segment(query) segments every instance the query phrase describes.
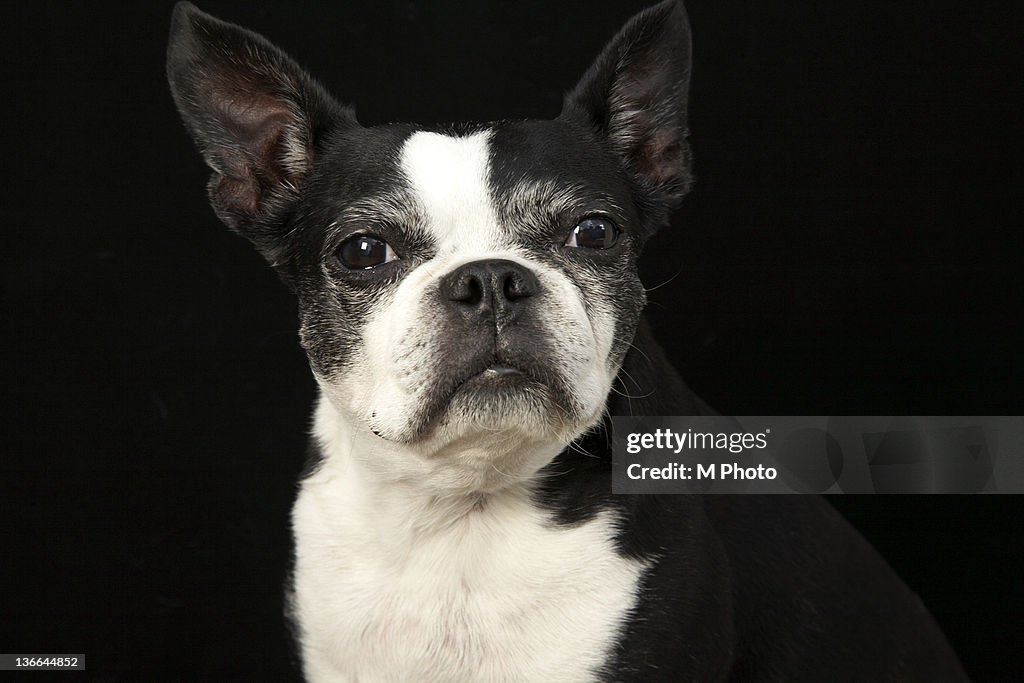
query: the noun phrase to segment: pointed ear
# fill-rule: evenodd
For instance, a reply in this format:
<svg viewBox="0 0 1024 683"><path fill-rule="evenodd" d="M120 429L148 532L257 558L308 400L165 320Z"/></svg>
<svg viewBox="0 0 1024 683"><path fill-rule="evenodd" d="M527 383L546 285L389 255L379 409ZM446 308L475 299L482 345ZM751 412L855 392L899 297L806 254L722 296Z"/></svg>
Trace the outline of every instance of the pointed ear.
<svg viewBox="0 0 1024 683"><path fill-rule="evenodd" d="M318 144L331 129L357 125L352 111L338 104L289 57L259 35L203 13L188 2L178 2L173 13L168 50L167 75L176 106L213 173L207 190L217 215L232 229L250 238L269 257L274 248L274 222L296 197L315 159Z"/></svg>
<svg viewBox="0 0 1024 683"><path fill-rule="evenodd" d="M631 178L648 197L668 209L676 207L688 191L691 181L689 148L687 142L687 100L690 70L691 48L689 23L682 3L677 0L667 0L634 16L611 41L576 86L566 97L560 119L575 121L591 128L618 155Z"/></svg>

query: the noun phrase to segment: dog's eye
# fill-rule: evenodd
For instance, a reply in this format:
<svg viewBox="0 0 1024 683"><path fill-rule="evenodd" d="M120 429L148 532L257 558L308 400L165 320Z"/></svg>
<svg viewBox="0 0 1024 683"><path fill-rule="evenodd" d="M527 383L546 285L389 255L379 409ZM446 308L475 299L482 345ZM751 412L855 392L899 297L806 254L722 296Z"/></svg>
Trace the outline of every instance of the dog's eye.
<svg viewBox="0 0 1024 683"><path fill-rule="evenodd" d="M564 246L594 249L607 249L614 245L618 238L619 232L615 225L609 220L598 217L589 217L583 219L574 229L566 241Z"/></svg>
<svg viewBox="0 0 1024 683"><path fill-rule="evenodd" d="M390 245L378 237L370 235L356 235L346 240L338 250L338 257L342 264L348 268L356 270L373 268L397 259L398 257Z"/></svg>

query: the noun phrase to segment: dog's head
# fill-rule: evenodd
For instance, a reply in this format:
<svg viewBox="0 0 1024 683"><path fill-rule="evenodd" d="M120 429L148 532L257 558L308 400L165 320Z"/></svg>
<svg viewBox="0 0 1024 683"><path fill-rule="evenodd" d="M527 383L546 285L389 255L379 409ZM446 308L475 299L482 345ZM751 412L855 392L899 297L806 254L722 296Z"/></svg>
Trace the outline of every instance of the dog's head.
<svg viewBox="0 0 1024 683"><path fill-rule="evenodd" d="M250 239L299 297L302 342L325 397L350 425L413 454L421 463L455 458L462 464L492 466L488 459L511 444L547 444L542 456L513 464L521 471L533 470L600 420L608 394L633 337L645 300L635 263L643 245L685 195L690 179L685 116L691 43L685 11L679 2L668 0L630 19L566 98L561 115L552 121L516 121L429 129L413 125L361 126L350 109L336 102L292 60L260 36L180 3L173 16L167 72L178 108L213 172L208 192L216 213L229 227Z"/></svg>

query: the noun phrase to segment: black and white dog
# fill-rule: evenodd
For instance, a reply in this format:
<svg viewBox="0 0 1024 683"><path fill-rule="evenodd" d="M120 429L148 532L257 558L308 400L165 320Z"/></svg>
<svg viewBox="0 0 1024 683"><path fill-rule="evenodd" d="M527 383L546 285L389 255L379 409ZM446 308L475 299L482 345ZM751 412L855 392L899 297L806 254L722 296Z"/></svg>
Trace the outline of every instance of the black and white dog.
<svg viewBox="0 0 1024 683"><path fill-rule="evenodd" d="M683 198L691 183L686 114L690 61L689 26L681 3L668 0L630 19L569 94L558 119L428 127L401 124L366 128L283 53L258 35L180 3L173 16L167 71L177 106L213 172L208 193L218 217L254 243L300 300L301 340L321 391L313 429L317 462L302 482L293 517L296 551L292 605L306 678L315 681L553 681L952 681L966 676L925 608L865 542L819 499L808 496L612 496L606 417L615 414L701 414L709 412L673 371L642 320L646 294L636 271L637 256ZM612 390L619 373L651 393L627 399Z"/></svg>

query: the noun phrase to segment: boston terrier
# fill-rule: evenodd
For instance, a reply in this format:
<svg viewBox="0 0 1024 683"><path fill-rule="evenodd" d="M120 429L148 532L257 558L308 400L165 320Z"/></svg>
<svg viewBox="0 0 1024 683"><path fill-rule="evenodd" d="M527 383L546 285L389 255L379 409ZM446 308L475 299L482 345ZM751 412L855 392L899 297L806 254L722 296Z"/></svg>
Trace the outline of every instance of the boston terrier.
<svg viewBox="0 0 1024 683"><path fill-rule="evenodd" d="M691 51L688 17L679 1L667 0L630 19L566 96L558 118L431 126L404 124L367 127L280 50L260 36L180 2L173 15L167 71L175 102L212 173L207 190L215 212L228 227L249 239L299 299L300 337L320 391L313 429L314 461L304 475L294 508L295 562L289 601L305 677L317 682L630 681L955 681L966 677L939 629L921 603L872 549L821 499L811 496L613 496L608 426L612 415L700 415L712 412L680 379L644 323L645 291L636 269L637 258L692 185L686 120Z"/></svg>

